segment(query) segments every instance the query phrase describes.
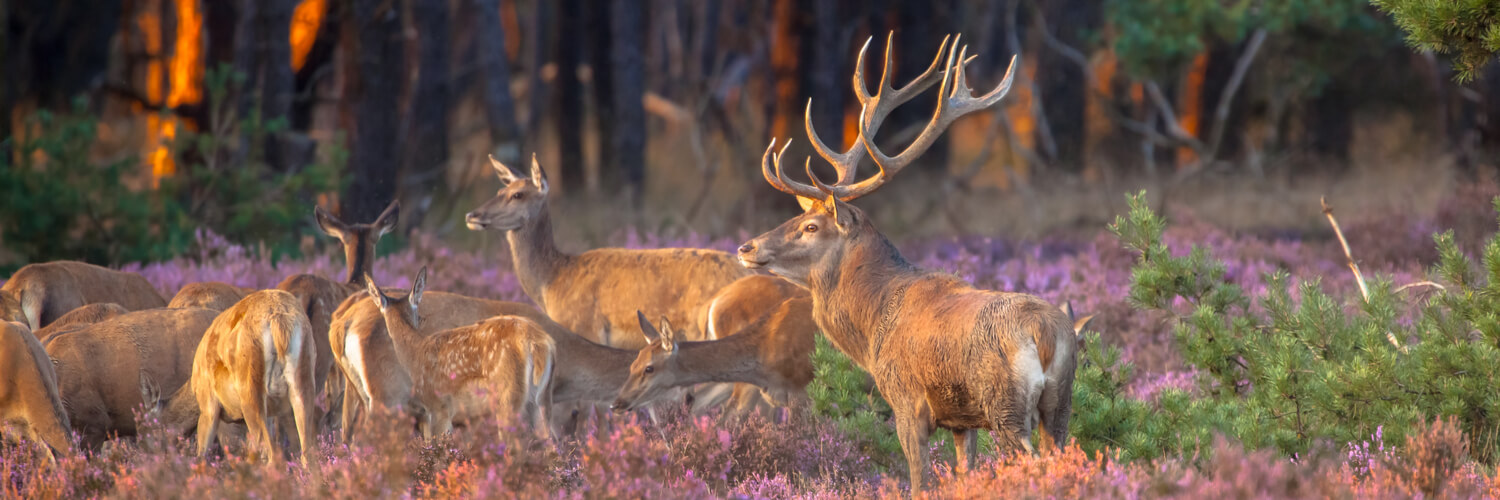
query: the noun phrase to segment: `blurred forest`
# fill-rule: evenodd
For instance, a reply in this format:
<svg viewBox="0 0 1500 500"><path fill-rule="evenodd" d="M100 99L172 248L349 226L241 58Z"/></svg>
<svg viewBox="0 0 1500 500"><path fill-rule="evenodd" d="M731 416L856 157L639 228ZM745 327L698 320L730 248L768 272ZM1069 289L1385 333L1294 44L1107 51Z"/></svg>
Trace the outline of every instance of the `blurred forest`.
<svg viewBox="0 0 1500 500"><path fill-rule="evenodd" d="M803 113L827 143L849 144L859 116L849 81L860 46L874 36L866 62L875 73L887 32L893 32L894 77L907 80L925 69L944 34L960 33L977 59L970 66L970 85L982 91L997 83L1012 55L1018 55L1016 85L1000 107L960 120L903 179L862 204L887 206L878 216L896 234L1008 233L1032 236L1072 227L1097 231L1119 207L1119 193L1141 186L1218 214L1228 226L1276 225L1301 217L1316 226L1316 195L1327 192L1355 210L1395 204L1397 210L1422 210L1459 184L1493 181L1500 144L1500 65L1454 65L1444 54L1407 49L1399 26L1367 0L1269 0L1240 3L1185 0L91 0L10 0L0 3L0 138L0 268L61 257L116 263L165 258L191 244L197 228L293 253L312 240L311 203L335 207L345 221L369 221L394 197L403 201L402 224L461 242L492 237L462 230L461 215L496 189L486 155L519 167L535 153L561 194L565 239L598 239L622 227L720 234L765 227L794 210L794 202L759 180L759 156L771 139L795 138L793 157L808 153ZM897 110L877 140L897 147L921 129L935 101L926 95Z"/></svg>

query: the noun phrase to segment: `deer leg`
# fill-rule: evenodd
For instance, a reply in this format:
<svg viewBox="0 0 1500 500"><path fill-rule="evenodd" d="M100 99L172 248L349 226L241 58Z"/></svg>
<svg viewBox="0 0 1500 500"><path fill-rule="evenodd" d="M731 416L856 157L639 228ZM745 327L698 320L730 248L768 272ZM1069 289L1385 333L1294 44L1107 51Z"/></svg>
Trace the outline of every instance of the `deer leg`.
<svg viewBox="0 0 1500 500"><path fill-rule="evenodd" d="M340 412L341 436L344 443L351 443L354 435L356 422L363 422L361 408L362 400L353 386L353 382L345 378L344 381L343 400Z"/></svg>
<svg viewBox="0 0 1500 500"><path fill-rule="evenodd" d="M1053 445L1045 447L1050 451L1054 450L1061 451L1067 446L1071 408L1072 380L1065 380L1049 386L1045 389L1043 399L1045 403L1048 391L1055 394L1056 403L1050 407L1044 407L1042 417L1043 437L1044 445L1049 440Z"/></svg>
<svg viewBox="0 0 1500 500"><path fill-rule="evenodd" d="M298 435L300 461L305 468L310 467L310 456L314 455L317 436L317 426L320 414L317 409L312 392L317 388L313 383L314 377L304 369L296 369L295 365L286 372L288 379L288 394ZM311 360L304 356L304 363Z"/></svg>
<svg viewBox="0 0 1500 500"><path fill-rule="evenodd" d="M971 466L976 461L977 455L977 451L978 429L970 429L960 432L954 432L954 443L957 460L957 470L959 474L966 474Z"/></svg>
<svg viewBox="0 0 1500 500"><path fill-rule="evenodd" d="M1031 428L1028 423L1031 412L1027 403L1026 391L1014 388L990 403L986 409L987 417L991 423L991 434L994 440L998 456L1014 450L1022 450L1029 454L1036 452L1029 441Z"/></svg>
<svg viewBox="0 0 1500 500"><path fill-rule="evenodd" d="M913 496L922 489L923 480L929 463L927 446L930 436L931 408L923 401L912 405L900 405L901 410L893 404L896 429L898 438L908 463L911 485L911 492Z"/></svg>
<svg viewBox="0 0 1500 500"><path fill-rule="evenodd" d="M197 452L200 457L206 457L209 449L217 435L217 430L219 423L219 414L222 407L214 396L200 393L198 398L200 410L197 428Z"/></svg>

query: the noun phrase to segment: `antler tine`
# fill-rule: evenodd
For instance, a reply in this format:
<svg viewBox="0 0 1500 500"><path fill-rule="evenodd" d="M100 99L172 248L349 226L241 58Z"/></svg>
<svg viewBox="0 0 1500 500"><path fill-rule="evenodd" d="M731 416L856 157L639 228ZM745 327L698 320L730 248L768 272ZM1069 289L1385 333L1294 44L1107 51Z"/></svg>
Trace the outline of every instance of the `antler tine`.
<svg viewBox="0 0 1500 500"><path fill-rule="evenodd" d="M853 191L868 183L871 190L883 182L883 177L894 174L922 155L957 118L993 105L1007 94L1012 82L1015 60L1014 56L1002 82L996 89L980 98L975 98L964 80L963 67L969 59L966 53L967 47L960 45L960 37L956 37L948 54L948 67L952 71L945 71L939 94L938 106L928 124L917 138L903 151L895 157L886 156L873 142L866 131L861 130L860 137L880 172L874 177L848 189ZM955 55L959 61L957 65L952 64Z"/></svg>
<svg viewBox="0 0 1500 500"><path fill-rule="evenodd" d="M767 182L780 191L797 196L814 199L819 199L824 195L815 187L788 179L785 174L781 164L781 159L792 141L788 140L779 152L775 150L776 141L774 138L763 155L762 164L763 175Z"/></svg>

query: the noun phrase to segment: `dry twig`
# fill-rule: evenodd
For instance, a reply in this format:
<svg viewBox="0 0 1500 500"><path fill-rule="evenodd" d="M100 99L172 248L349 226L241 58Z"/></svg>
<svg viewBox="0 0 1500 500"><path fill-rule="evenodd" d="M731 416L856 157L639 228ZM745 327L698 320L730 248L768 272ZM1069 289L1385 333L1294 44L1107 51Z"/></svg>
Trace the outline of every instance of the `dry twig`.
<svg viewBox="0 0 1500 500"><path fill-rule="evenodd" d="M1350 248L1334 216L1332 209L1326 202L1326 197L1321 197L1320 202L1323 213L1329 221L1342 247L1348 266L1353 274L1365 302L1369 303L1369 294L1367 286L1356 262L1352 257ZM1386 335L1389 342L1404 354L1408 349L1398 341L1392 332L1387 331Z"/></svg>

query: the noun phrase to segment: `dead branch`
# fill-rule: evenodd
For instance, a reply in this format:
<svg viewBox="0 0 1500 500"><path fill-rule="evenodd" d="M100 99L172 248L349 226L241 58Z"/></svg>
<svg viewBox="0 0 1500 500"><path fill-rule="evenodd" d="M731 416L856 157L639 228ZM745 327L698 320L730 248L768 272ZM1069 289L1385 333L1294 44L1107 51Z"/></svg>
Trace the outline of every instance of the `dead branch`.
<svg viewBox="0 0 1500 500"><path fill-rule="evenodd" d="M1352 257L1350 248L1338 224L1331 208L1326 201L1326 197L1320 197L1320 202L1323 214L1327 217L1343 250L1347 264L1353 274L1365 302L1369 303L1369 292L1361 272L1356 262ZM1404 354L1408 349L1398 341L1392 332L1387 331L1386 335L1389 342Z"/></svg>

